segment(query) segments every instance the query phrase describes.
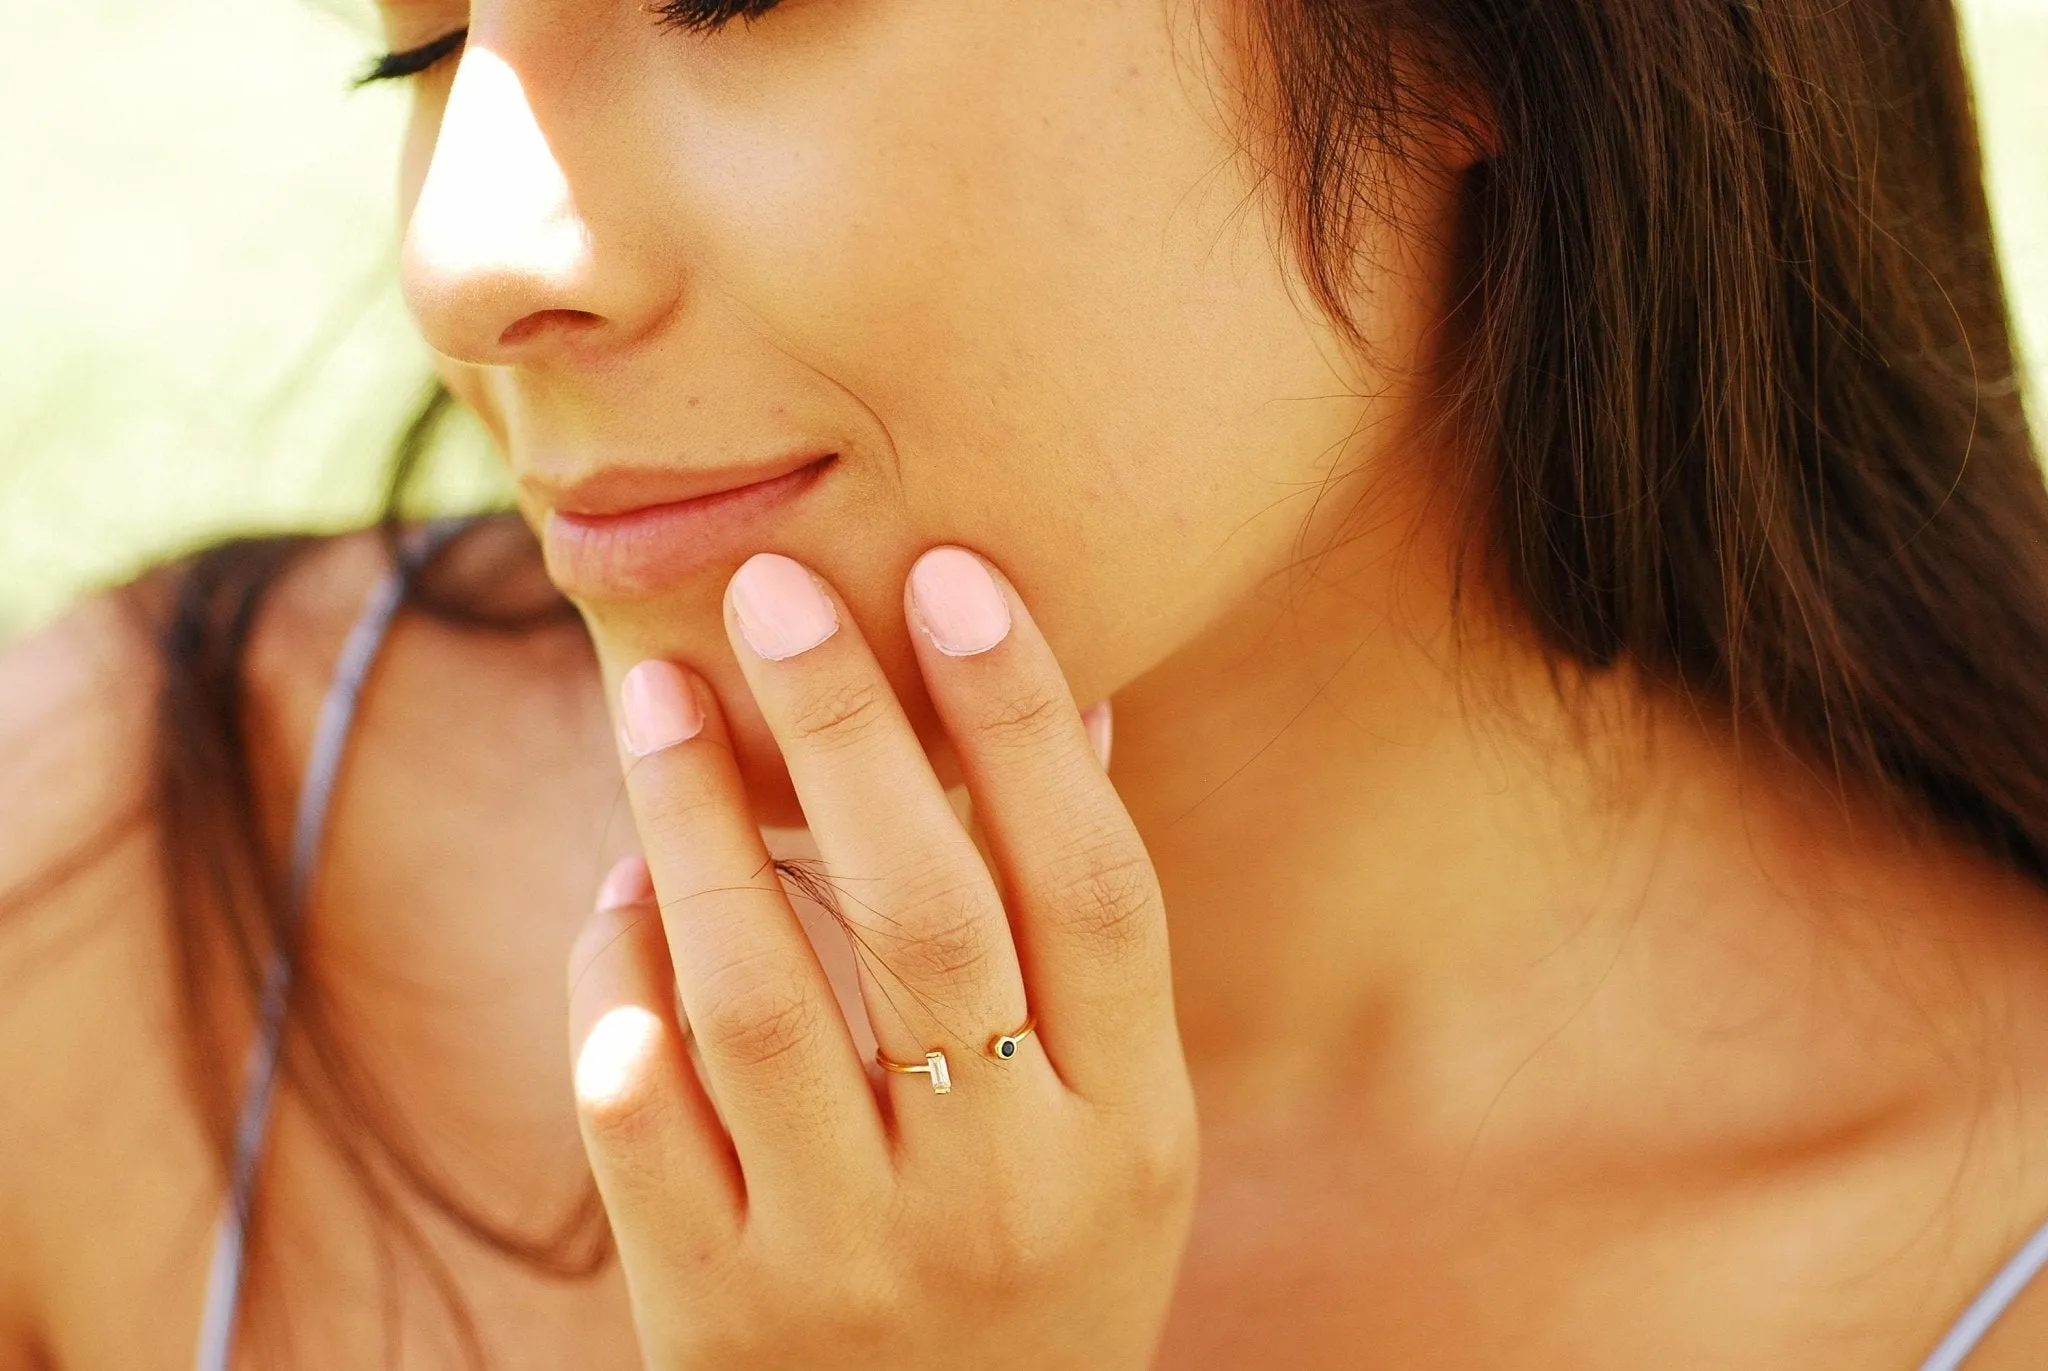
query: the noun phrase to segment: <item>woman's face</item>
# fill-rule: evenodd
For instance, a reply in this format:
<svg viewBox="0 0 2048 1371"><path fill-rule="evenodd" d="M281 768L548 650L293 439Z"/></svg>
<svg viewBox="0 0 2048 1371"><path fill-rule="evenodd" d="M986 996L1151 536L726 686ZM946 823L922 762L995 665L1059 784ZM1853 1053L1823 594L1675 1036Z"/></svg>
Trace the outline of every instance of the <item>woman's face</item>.
<svg viewBox="0 0 2048 1371"><path fill-rule="evenodd" d="M919 552L941 542L974 548L1008 572L1050 638L1082 706L1109 695L1191 644L1314 546L1299 541L1350 504L1325 478L1384 461L1404 410L1403 380L1438 304L1435 264L1422 245L1450 208L1421 199L1375 243L1373 288L1359 306L1373 361L1348 357L1292 272L1270 188L1259 188L1236 138L1242 51L1224 37L1238 22L1219 0L781 0L709 32L665 26L636 0L384 0L391 46L408 49L468 25L464 51L420 78L404 167L404 287L445 380L497 437L556 580L585 613L610 679L651 654L688 662L719 687L759 794L787 788L727 644L720 608L726 579L753 551L778 550L811 565L845 596L949 782L956 775L920 690L901 609L903 577ZM675 498L702 473L772 470L833 453L799 494L757 517L732 544L580 537L553 513Z"/></svg>

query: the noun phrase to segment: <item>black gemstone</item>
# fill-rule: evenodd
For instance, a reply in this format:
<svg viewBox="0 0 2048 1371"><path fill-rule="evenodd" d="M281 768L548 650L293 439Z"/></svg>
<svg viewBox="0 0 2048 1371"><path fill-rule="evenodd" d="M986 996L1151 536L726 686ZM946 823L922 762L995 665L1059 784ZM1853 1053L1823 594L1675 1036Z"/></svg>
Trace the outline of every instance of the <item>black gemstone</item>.
<svg viewBox="0 0 2048 1371"><path fill-rule="evenodd" d="M1013 1056L1016 1049L1016 1042L1007 1040L1000 1045L1000 1055L1006 1058Z"/></svg>

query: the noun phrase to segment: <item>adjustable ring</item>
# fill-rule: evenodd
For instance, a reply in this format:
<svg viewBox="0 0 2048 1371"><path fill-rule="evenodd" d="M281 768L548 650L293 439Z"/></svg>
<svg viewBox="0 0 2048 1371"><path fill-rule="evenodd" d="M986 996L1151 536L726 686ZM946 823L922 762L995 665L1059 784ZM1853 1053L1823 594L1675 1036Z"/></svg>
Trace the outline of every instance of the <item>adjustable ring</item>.
<svg viewBox="0 0 2048 1371"><path fill-rule="evenodd" d="M887 1070L902 1073L928 1073L931 1077L934 1094L951 1093L951 1084L947 1061L943 1052L935 1049L926 1052L926 1063L919 1065L898 1063L889 1059L878 1050L876 1054L877 1061Z"/></svg>
<svg viewBox="0 0 2048 1371"><path fill-rule="evenodd" d="M1010 1034L999 1035L991 1039L988 1049L989 1055L998 1059L1006 1060L1015 1056L1018 1042L1033 1031L1035 1023L1035 1015L1028 1014L1024 1025Z"/></svg>
<svg viewBox="0 0 2048 1371"><path fill-rule="evenodd" d="M899 1063L888 1058L878 1049L875 1055L877 1062L887 1070L904 1074L925 1073L930 1075L934 1094L950 1093L952 1088L948 1063L944 1053L936 1048L926 1052L924 1064ZM1035 1015L1028 1015L1025 1024L1013 1032L993 1037L986 1050L990 1057L1000 1060L1007 1060L1015 1056L1018 1042L1035 1029Z"/></svg>

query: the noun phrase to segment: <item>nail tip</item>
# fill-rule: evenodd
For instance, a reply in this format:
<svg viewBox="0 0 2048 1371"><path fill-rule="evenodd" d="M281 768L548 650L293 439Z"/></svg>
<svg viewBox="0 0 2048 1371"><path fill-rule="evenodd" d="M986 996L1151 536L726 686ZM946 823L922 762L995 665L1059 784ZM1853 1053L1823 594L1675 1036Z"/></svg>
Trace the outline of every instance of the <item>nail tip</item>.
<svg viewBox="0 0 2048 1371"><path fill-rule="evenodd" d="M952 545L940 545L927 550L914 562L910 577L910 597L915 616L926 637L940 653L961 659L987 652L1002 643L1011 633L1015 619L1006 595L985 560L969 550Z"/></svg>
<svg viewBox="0 0 2048 1371"><path fill-rule="evenodd" d="M988 636L983 640L968 646L949 646L932 631L928 623L924 623L920 615L920 627L924 635L937 651L949 657L961 658L979 655L994 648L1007 638L1010 626L1006 620L1001 631Z"/></svg>
<svg viewBox="0 0 2048 1371"><path fill-rule="evenodd" d="M640 662L626 672L620 686L618 736L624 751L636 758L643 758L688 740L704 730L705 715L687 675L677 664L656 658Z"/></svg>
<svg viewBox="0 0 2048 1371"><path fill-rule="evenodd" d="M1103 769L1107 770L1110 758L1113 729L1113 719L1111 703L1107 698L1083 711L1083 719L1091 744Z"/></svg>
<svg viewBox="0 0 2048 1371"><path fill-rule="evenodd" d="M839 614L824 580L799 561L781 554L765 552L755 554L744 562L729 584L729 594L742 637L755 657L768 661L783 661L809 651L833 637L841 627ZM815 620L799 645L792 645L794 630L805 627L805 619ZM810 592L807 596L796 589L800 585Z"/></svg>
<svg viewBox="0 0 2048 1371"><path fill-rule="evenodd" d="M641 854L629 854L616 861L601 883L596 900L596 908L600 911L626 907L652 899L654 894L650 872Z"/></svg>

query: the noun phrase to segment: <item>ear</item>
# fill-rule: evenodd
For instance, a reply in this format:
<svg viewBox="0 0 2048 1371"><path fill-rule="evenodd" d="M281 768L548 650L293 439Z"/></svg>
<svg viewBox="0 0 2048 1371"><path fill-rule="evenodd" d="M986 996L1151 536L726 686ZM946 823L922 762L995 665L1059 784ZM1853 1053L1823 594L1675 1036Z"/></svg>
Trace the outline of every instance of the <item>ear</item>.
<svg viewBox="0 0 2048 1371"><path fill-rule="evenodd" d="M1454 170L1461 174L1480 164L1497 159L1504 150L1504 142L1494 105L1489 100L1468 105L1460 105L1454 122L1448 126Z"/></svg>
<svg viewBox="0 0 2048 1371"><path fill-rule="evenodd" d="M1477 74L1464 64L1437 54L1410 53L1401 62L1403 83L1409 94L1403 103L1427 114L1417 121L1416 139L1434 155L1442 169L1457 177L1477 165L1498 158L1504 150L1500 110L1492 92L1483 86Z"/></svg>

